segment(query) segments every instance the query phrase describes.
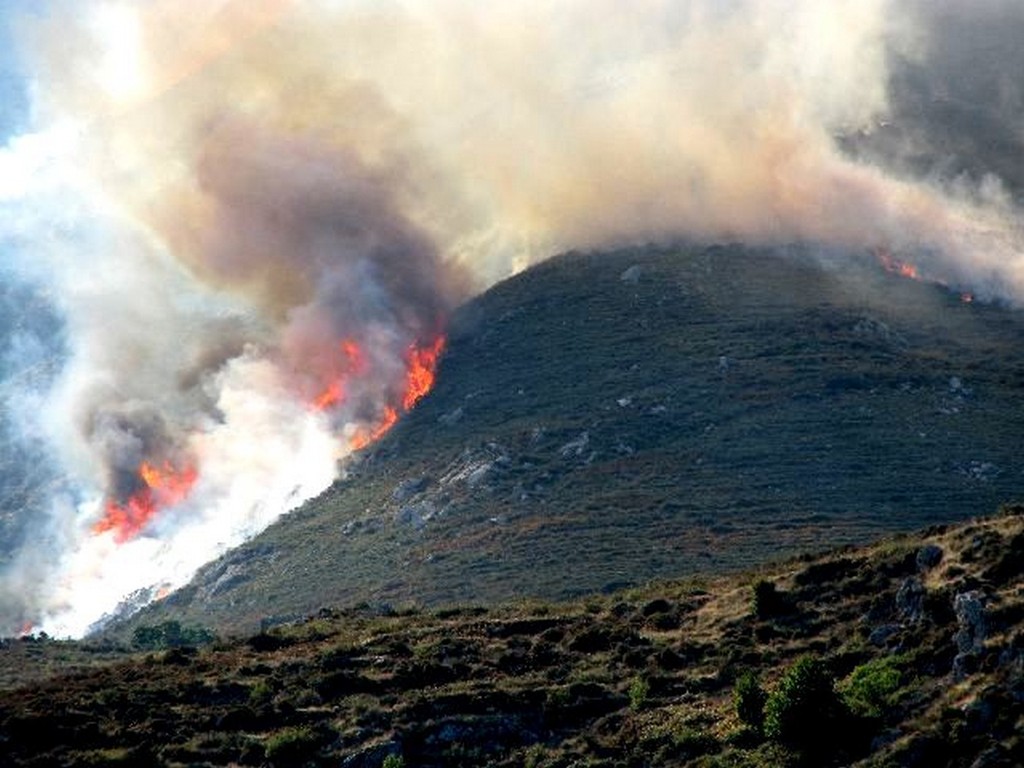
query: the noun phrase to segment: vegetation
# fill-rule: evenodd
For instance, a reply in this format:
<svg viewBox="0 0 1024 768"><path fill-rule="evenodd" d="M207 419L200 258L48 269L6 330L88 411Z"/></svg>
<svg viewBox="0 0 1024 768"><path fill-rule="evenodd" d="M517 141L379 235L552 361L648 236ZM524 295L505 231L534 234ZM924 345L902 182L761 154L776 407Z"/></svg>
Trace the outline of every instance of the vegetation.
<svg viewBox="0 0 1024 768"><path fill-rule="evenodd" d="M199 627L182 627L179 621L169 620L156 625L140 625L135 627L132 636L132 643L134 647L145 650L155 650L172 648L195 647L211 643L217 638L210 630Z"/></svg>
<svg viewBox="0 0 1024 768"><path fill-rule="evenodd" d="M899 667L902 659L892 656L887 656L874 659L856 667L840 685L840 691L845 704L853 714L862 717L876 719L882 718L898 701L902 677Z"/></svg>
<svg viewBox="0 0 1024 768"><path fill-rule="evenodd" d="M822 768L826 766L979 768L1024 765L1024 595L1022 591L1024 515L996 516L815 557L798 557L751 573L667 582L564 603L521 602L498 607L384 610L379 606L324 610L244 638L188 649L151 650L34 638L5 641L0 649L0 735L6 767L140 765L153 766L415 766L419 768L665 766L669 768ZM981 591L985 592L984 629L973 627L975 664L957 680L953 675L964 614L955 611L956 597ZM787 610L766 618L751 610L751 586L758 578L776 585Z"/></svg>
<svg viewBox="0 0 1024 768"><path fill-rule="evenodd" d="M630 708L634 711L638 711L642 709L647 701L650 690L650 685L643 677L636 677L631 684L628 692L630 704Z"/></svg>
<svg viewBox="0 0 1024 768"><path fill-rule="evenodd" d="M802 748L807 748L819 753L827 747L827 741L836 739L844 714L842 703L835 689L835 681L822 661L812 656L803 656L785 673L775 689L767 698L764 713L764 731L767 736L784 744Z"/></svg>
<svg viewBox="0 0 1024 768"><path fill-rule="evenodd" d="M747 671L737 679L733 693L733 700L737 716L744 723L758 732L762 730L764 723L764 710L767 699L767 695L763 688L757 675L753 672Z"/></svg>

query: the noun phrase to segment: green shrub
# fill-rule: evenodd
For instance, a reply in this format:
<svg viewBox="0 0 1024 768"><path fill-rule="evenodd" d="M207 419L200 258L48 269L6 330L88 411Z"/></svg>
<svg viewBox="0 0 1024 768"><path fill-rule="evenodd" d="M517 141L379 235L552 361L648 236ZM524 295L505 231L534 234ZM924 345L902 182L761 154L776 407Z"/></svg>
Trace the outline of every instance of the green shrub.
<svg viewBox="0 0 1024 768"><path fill-rule="evenodd" d="M766 736L780 743L803 749L813 749L826 746L825 740L834 738L837 723L842 719L845 711L842 702L835 690L835 682L822 661L812 657L806 656L801 658L784 674L777 687L768 697L764 710L764 731Z"/></svg>
<svg viewBox="0 0 1024 768"><path fill-rule="evenodd" d="M873 719L882 717L888 709L896 703L901 682L901 674L898 667L899 659L892 657L883 657L868 662L855 668L840 684L838 688L843 700L852 713L859 716Z"/></svg>
<svg viewBox="0 0 1024 768"><path fill-rule="evenodd" d="M383 759L382 768L404 768L404 759L401 755L389 754Z"/></svg>
<svg viewBox="0 0 1024 768"><path fill-rule="evenodd" d="M256 706L267 703L272 700L275 693L274 687L265 679L260 679L251 687L249 695L249 704Z"/></svg>
<svg viewBox="0 0 1024 768"><path fill-rule="evenodd" d="M739 720L759 732L764 724L764 712L767 696L756 674L748 671L739 677L735 684L733 692L733 702Z"/></svg>
<svg viewBox="0 0 1024 768"><path fill-rule="evenodd" d="M316 752L320 739L310 727L284 728L267 739L265 746L265 755L267 759L276 765L291 765L309 758Z"/></svg>
<svg viewBox="0 0 1024 768"><path fill-rule="evenodd" d="M200 627L184 627L178 621L171 620L155 625L140 625L133 630L132 643L136 648L144 650L157 650L174 648L191 647L208 644L216 640L215 636L210 630Z"/></svg>
<svg viewBox="0 0 1024 768"><path fill-rule="evenodd" d="M646 704L649 693L649 684L647 680L638 676L632 682L628 692L630 703L630 709L633 711L639 711Z"/></svg>

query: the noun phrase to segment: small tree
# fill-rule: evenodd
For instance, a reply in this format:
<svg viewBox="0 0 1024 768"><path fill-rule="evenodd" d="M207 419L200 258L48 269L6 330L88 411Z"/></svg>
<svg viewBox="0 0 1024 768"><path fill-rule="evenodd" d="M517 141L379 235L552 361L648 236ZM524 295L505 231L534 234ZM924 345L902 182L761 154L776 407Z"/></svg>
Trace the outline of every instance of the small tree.
<svg viewBox="0 0 1024 768"><path fill-rule="evenodd" d="M764 731L769 738L792 747L817 751L828 746L823 739L834 738L837 723L844 717L845 709L835 689L835 682L822 661L809 656L801 657L784 675L777 686L768 698L764 710Z"/></svg>
<svg viewBox="0 0 1024 768"><path fill-rule="evenodd" d="M761 731L764 724L764 712L767 696L756 674L749 671L738 677L733 690L733 701L737 715L740 721L759 732Z"/></svg>
<svg viewBox="0 0 1024 768"><path fill-rule="evenodd" d="M855 668L839 685L839 689L845 703L852 713L859 716L872 719L881 718L889 707L893 706L898 698L901 681L901 674L898 666L899 658L883 657L868 662Z"/></svg>
<svg viewBox="0 0 1024 768"><path fill-rule="evenodd" d="M641 677L636 677L631 683L629 690L630 709L634 711L639 711L645 706L649 693L650 687L648 681Z"/></svg>
<svg viewBox="0 0 1024 768"><path fill-rule="evenodd" d="M766 580L760 580L753 586L753 594L752 605L754 613L759 619L768 619L780 615L784 611L785 603L783 595L779 593L774 582Z"/></svg>

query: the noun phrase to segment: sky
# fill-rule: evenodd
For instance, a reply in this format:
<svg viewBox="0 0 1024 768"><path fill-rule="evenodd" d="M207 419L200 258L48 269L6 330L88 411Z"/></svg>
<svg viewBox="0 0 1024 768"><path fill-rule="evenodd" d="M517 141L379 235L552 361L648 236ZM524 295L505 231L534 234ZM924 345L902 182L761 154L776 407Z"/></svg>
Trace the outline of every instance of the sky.
<svg viewBox="0 0 1024 768"><path fill-rule="evenodd" d="M771 245L802 241L858 256L883 251L914 262L923 274L984 299L1019 304L1024 296L1020 188L1004 169L1020 148L1021 76L1013 42L1024 28L1020 3L899 0L571 0L481 4L467 0L348 2L341 0L63 0L44 3L1 1L0 89L11 95L0 108L0 268L39 299L15 309L5 342L6 457L28 456L51 473L5 512L20 537L0 575L0 635L30 629L80 636L128 603L140 605L186 582L200 565L250 537L330 484L351 452L401 415L413 371L442 346L446 317L472 294L556 252L683 240ZM26 376L51 355L45 376ZM7 475L28 476L25 459Z"/></svg>

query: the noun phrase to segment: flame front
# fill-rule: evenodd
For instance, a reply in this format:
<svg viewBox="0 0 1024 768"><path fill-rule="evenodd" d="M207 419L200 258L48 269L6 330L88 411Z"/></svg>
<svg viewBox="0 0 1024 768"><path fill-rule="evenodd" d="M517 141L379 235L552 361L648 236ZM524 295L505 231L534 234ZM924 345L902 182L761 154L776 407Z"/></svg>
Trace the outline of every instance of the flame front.
<svg viewBox="0 0 1024 768"><path fill-rule="evenodd" d="M402 414L411 410L431 389L435 383L437 365L446 343L445 337L441 334L427 344L412 343L404 354L405 372L399 391L386 396L382 405L378 405L380 415L374 420L358 424L348 438L348 447L353 450L359 450L378 440L392 428ZM346 339L341 345L339 371L319 392L311 401L311 406L317 410L326 411L340 407L346 402L349 390L358 388L355 382L373 375L370 357L359 343L352 339Z"/></svg>
<svg viewBox="0 0 1024 768"><path fill-rule="evenodd" d="M442 335L435 338L433 342L423 346L413 343L408 349L405 357L406 367L405 381L399 398L385 405L380 419L373 424L360 427L349 439L349 446L354 450L359 450L382 438L396 423L400 414L411 410L432 388L435 382L437 365L446 344L446 338Z"/></svg>
<svg viewBox="0 0 1024 768"><path fill-rule="evenodd" d="M139 465L134 482L135 490L125 499L108 499L105 504L103 516L92 528L94 534L112 532L117 543L124 543L134 538L163 510L181 503L188 497L198 478L198 470L192 462L176 466L170 461L157 462L146 460ZM358 423L347 439L350 450L360 450L380 439L395 425L402 414L412 409L434 386L437 364L446 344L445 336L439 336L427 344L412 343L404 354L405 369L404 376L397 390L386 396L376 419ZM309 402L310 407L321 412L339 409L346 404L350 388L359 383L365 391L373 373L369 355L356 340L349 338L339 344L340 353L334 375Z"/></svg>
<svg viewBox="0 0 1024 768"><path fill-rule="evenodd" d="M433 388L438 360L445 347L446 339L440 335L430 346L423 348L411 346L407 357L408 367L406 382L406 388L402 401L402 406L404 410L408 411Z"/></svg>
<svg viewBox="0 0 1024 768"><path fill-rule="evenodd" d="M97 534L112 531L117 542L122 543L134 538L153 518L159 511L182 502L189 494L198 477L198 471L191 463L178 470L168 460L159 465L143 461L138 470L139 488L123 502L108 500L105 505L103 518L96 523L92 531Z"/></svg>
<svg viewBox="0 0 1024 768"><path fill-rule="evenodd" d="M879 248L874 251L879 262L885 271L910 279L917 280L922 280L919 270L914 264L897 259L887 249Z"/></svg>

